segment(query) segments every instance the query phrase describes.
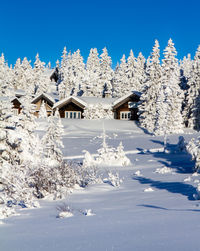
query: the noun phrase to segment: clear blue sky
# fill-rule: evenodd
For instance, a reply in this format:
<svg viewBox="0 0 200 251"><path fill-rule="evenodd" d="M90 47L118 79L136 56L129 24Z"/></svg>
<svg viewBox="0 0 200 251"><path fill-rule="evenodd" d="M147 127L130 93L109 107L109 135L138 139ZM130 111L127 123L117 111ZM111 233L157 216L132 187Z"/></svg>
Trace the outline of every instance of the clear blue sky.
<svg viewBox="0 0 200 251"><path fill-rule="evenodd" d="M154 44L154 40L158 39L162 52L165 47L169 38L173 39L180 59L189 53L193 56L200 42L200 0L181 1L177 0L119 0L69 0L33 0L35 1L24 0L0 1L0 51L4 53L9 64L15 64L17 58L21 58L26 57L33 62L36 54L38 52L42 61L48 62L51 61L54 66L57 59L60 59L64 45L69 50L73 51L80 49L85 61L91 48L97 47L100 54L102 49L106 46L115 66L124 53L127 57L131 48L136 56L140 51L148 58Z"/></svg>

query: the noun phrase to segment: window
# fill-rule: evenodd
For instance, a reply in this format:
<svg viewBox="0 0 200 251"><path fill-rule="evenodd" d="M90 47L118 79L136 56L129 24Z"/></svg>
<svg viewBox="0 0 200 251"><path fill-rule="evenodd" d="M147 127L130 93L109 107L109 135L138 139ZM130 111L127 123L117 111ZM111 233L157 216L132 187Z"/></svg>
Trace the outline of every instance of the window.
<svg viewBox="0 0 200 251"><path fill-rule="evenodd" d="M122 111L124 112L120 112L120 119L123 120L130 120L131 118L131 112L129 111Z"/></svg>
<svg viewBox="0 0 200 251"><path fill-rule="evenodd" d="M65 111L65 118L72 119L81 119L81 112L79 111Z"/></svg>
<svg viewBox="0 0 200 251"><path fill-rule="evenodd" d="M11 109L13 110L13 114L16 115L18 115L18 109L16 108Z"/></svg>

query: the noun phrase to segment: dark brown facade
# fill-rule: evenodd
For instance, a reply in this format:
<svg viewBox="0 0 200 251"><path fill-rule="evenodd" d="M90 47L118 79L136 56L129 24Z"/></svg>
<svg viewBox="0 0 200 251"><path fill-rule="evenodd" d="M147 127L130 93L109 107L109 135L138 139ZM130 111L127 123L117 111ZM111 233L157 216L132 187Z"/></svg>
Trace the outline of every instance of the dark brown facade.
<svg viewBox="0 0 200 251"><path fill-rule="evenodd" d="M13 107L11 108L18 110L18 115L20 113L22 108L21 109L21 104L17 98L16 98L12 100Z"/></svg>
<svg viewBox="0 0 200 251"><path fill-rule="evenodd" d="M59 109L60 116L61 118L65 118L65 112L68 111L81 112L81 118L83 118L83 108L79 107L79 106L72 102L69 103L60 108Z"/></svg>
<svg viewBox="0 0 200 251"><path fill-rule="evenodd" d="M115 105L114 108L115 119L122 119L121 116L122 113L130 112L130 120L138 120L138 110L137 105L140 98L140 97L134 94L133 95L120 102L118 103L120 104Z"/></svg>

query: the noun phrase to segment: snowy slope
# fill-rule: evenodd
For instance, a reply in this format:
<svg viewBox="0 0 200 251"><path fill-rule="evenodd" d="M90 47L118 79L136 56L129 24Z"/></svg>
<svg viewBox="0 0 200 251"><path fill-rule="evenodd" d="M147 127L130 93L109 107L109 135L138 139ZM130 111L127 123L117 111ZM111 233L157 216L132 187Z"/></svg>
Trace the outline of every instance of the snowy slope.
<svg viewBox="0 0 200 251"><path fill-rule="evenodd" d="M52 201L44 200L40 202L42 208L29 210L25 209L19 211L20 215L6 219L0 227L0 250L31 250L72 250L103 251L101 250L145 251L170 250L195 251L200 249L198 240L200 227L199 218L200 209L199 202L193 199L197 180L200 176L192 176L192 170L193 164L186 153L167 153L152 151L147 152L143 150L163 149L163 137L156 137L146 134L132 122L120 121L89 121L85 120L77 121L63 120L65 131L63 141L65 146L63 150L64 156L73 158L81 161L82 150L87 150L94 154L101 145L102 124L104 123L106 132L110 138L106 139L108 144L115 147L122 141L124 148L133 165L126 167L102 167L102 173L111 169L114 172L118 171L123 181L120 187L113 187L107 183L92 185L84 189L80 188L76 190L63 201ZM73 211L74 216L69 218L55 218L58 214L56 207L64 202L67 203ZM171 135L169 139L169 147L174 150L179 135ZM199 134L186 131L184 136L187 140ZM82 213L87 209L91 209L94 215L86 216ZM38 132L42 135L45 125L41 123ZM189 177L189 181L183 181Z"/></svg>

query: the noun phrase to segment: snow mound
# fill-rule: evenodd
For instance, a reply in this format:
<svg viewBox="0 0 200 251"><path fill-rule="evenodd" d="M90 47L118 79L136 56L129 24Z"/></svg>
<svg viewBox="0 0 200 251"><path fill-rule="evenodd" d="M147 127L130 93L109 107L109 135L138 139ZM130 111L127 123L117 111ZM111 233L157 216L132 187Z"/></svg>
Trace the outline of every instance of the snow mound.
<svg viewBox="0 0 200 251"><path fill-rule="evenodd" d="M173 173L172 168L164 167L162 168L157 168L155 172L155 173L164 174Z"/></svg>
<svg viewBox="0 0 200 251"><path fill-rule="evenodd" d="M73 213L71 212L61 212L58 214L58 218L66 218L74 216L73 215Z"/></svg>
<svg viewBox="0 0 200 251"><path fill-rule="evenodd" d="M141 172L139 170L135 172L135 175L138 176L142 176Z"/></svg>
<svg viewBox="0 0 200 251"><path fill-rule="evenodd" d="M184 182L190 182L191 181L191 177L190 176L186 178L185 177Z"/></svg>
<svg viewBox="0 0 200 251"><path fill-rule="evenodd" d="M83 211L83 215L88 216L94 216L95 215L92 211L92 209L85 209L87 210Z"/></svg>
<svg viewBox="0 0 200 251"><path fill-rule="evenodd" d="M144 189L144 192L153 192L154 190L153 189L149 187L149 188Z"/></svg>
<svg viewBox="0 0 200 251"><path fill-rule="evenodd" d="M13 215L17 215L15 210L12 208L5 205L1 205L3 206L0 206L0 220L2 220L12 215L15 216Z"/></svg>

